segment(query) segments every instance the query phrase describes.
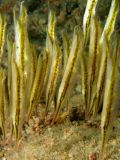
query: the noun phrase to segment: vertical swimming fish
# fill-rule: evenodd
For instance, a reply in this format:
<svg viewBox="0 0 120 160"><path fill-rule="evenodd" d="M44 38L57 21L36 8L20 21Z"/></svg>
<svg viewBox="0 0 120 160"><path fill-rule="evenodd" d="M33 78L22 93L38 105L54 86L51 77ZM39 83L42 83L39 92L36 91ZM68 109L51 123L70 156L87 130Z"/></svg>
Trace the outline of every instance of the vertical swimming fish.
<svg viewBox="0 0 120 160"><path fill-rule="evenodd" d="M109 53L109 46L107 38L104 36L103 42L102 45L100 45L99 51L101 54L100 66L99 69L97 81L96 95L97 96L93 98L91 102L91 107L93 106L94 109L93 114L93 115L97 115L95 114L99 111L101 100L102 98L103 100L103 95L105 83L106 75L107 61L107 57ZM95 101L96 105L94 103Z"/></svg>
<svg viewBox="0 0 120 160"><path fill-rule="evenodd" d="M61 57L60 52L60 48L58 47L58 43L57 45L55 40L53 46L53 56L51 68L48 81L46 93L46 105L45 116L47 115L48 109L54 96L56 88L57 81L58 75L60 71L59 72L60 68L60 59Z"/></svg>
<svg viewBox="0 0 120 160"><path fill-rule="evenodd" d="M49 33L47 33L46 40L46 51L50 53L48 54L52 54L53 41L51 39Z"/></svg>
<svg viewBox="0 0 120 160"><path fill-rule="evenodd" d="M99 64L98 66L99 50L99 44L100 32L101 28L100 30L100 25L96 17L94 16L96 15L92 15L91 19L90 34L90 41L89 50L88 65L88 71L89 69L88 76L88 92L87 107L89 113L89 111L91 98L94 91L93 92L93 87L94 89L96 84L98 73L98 68Z"/></svg>
<svg viewBox="0 0 120 160"><path fill-rule="evenodd" d="M30 69L30 59L31 57L30 52L28 35L27 30L27 13L26 9L23 4L23 2L22 1L20 8L20 12L19 17L16 13L16 9L15 7L13 11L14 15L14 19L15 37L15 51L13 57L14 58L18 68L20 76L20 110L19 120L20 118L19 125L19 134L21 131L24 119L25 118L24 113L26 112L27 108L28 97L25 97L26 93L27 95L27 90L29 87L30 83L28 83L29 81L28 82L31 73L29 67ZM14 90L13 91L14 93Z"/></svg>
<svg viewBox="0 0 120 160"><path fill-rule="evenodd" d="M31 43L30 45L29 60L30 66L29 64L30 70L28 78L29 76L29 82L28 80L26 89L25 93L26 91L26 95L27 103L26 101L27 110L28 110L30 103L30 98L31 92L33 85L35 77L37 66L37 54L35 49L33 45Z"/></svg>
<svg viewBox="0 0 120 160"><path fill-rule="evenodd" d="M2 130L3 138L5 138L5 118L4 103L4 84L5 74L4 69L0 68L0 126Z"/></svg>
<svg viewBox="0 0 120 160"><path fill-rule="evenodd" d="M66 96L68 89L70 85L71 80L75 67L76 62L79 56L77 55L81 54L82 48L82 37L80 37L80 32L79 27L75 27L74 31L72 44L69 57L68 60L65 71L64 72L62 80L59 88L57 100L57 106L54 117L52 123L53 125L55 121L59 112L60 108L61 108Z"/></svg>
<svg viewBox="0 0 120 160"><path fill-rule="evenodd" d="M9 93L9 97L12 93L11 94L12 90L11 92L12 88L11 90L12 79L12 55L14 51L13 47L14 49L13 45L15 45L13 43L7 35L7 43L8 57L8 85Z"/></svg>
<svg viewBox="0 0 120 160"><path fill-rule="evenodd" d="M50 70L52 62L53 54L52 56L53 52L53 41L51 39L49 34L47 32L46 43L45 52L47 60L46 63L47 61L47 73L45 77L45 87L46 85L46 84L48 81L49 76L50 72Z"/></svg>
<svg viewBox="0 0 120 160"><path fill-rule="evenodd" d="M116 20L117 15L119 11L119 0L112 0L111 6L108 16L104 29L102 34L100 42L102 42L103 37L104 39L104 33L108 39L109 40L114 30L114 28Z"/></svg>
<svg viewBox="0 0 120 160"><path fill-rule="evenodd" d="M105 84L106 73L107 63L107 56L109 53L109 46L108 41L106 37L105 36L102 44L103 45L99 45L99 52L100 52L98 64L100 64L99 67L97 79L96 84L96 89L94 89L94 93L93 93L90 105L90 109L92 113L93 117L95 117L99 110L103 101L104 88Z"/></svg>
<svg viewBox="0 0 120 160"><path fill-rule="evenodd" d="M0 62L1 60L3 55L3 51L5 42L5 38L6 26L6 18L0 14Z"/></svg>
<svg viewBox="0 0 120 160"><path fill-rule="evenodd" d="M96 5L98 0L88 0L87 3L87 4L84 15L83 20L83 26L84 40L84 45L86 45L89 37L89 33L91 18L91 16L94 12L95 14Z"/></svg>
<svg viewBox="0 0 120 160"><path fill-rule="evenodd" d="M107 20L103 31L100 39L99 48L99 52L101 53L100 57L101 55L100 65L97 86L97 97L94 96L93 100L92 98L91 108L94 104L94 113L95 115L100 108L102 102L103 96L104 87L105 83L106 70L107 62L107 56L108 53L109 54L109 49L107 48L109 48L107 40L108 41L109 41L112 34L114 30L115 23L119 8L118 0L113 0L111 6ZM107 53L106 55L105 51L106 53L107 51Z"/></svg>
<svg viewBox="0 0 120 160"><path fill-rule="evenodd" d="M45 94L47 89L48 80L50 72L51 65L50 64L50 60L49 62L50 58L49 60L50 56L49 54L46 50L45 48L43 51L44 56L45 54L44 63L44 80L42 90L42 94L46 95ZM52 63L52 62L51 61L51 63Z"/></svg>
<svg viewBox="0 0 120 160"><path fill-rule="evenodd" d="M54 40L55 36L55 21L56 23L55 15L54 11L49 10L51 11L49 12L48 25L48 32L52 41Z"/></svg>
<svg viewBox="0 0 120 160"><path fill-rule="evenodd" d="M53 54L53 45L55 37L55 24L56 20L55 17L55 13L52 11L50 11L48 21L47 35L46 40L45 55L46 53L46 68L47 66L46 71L46 73L44 81L44 89L46 93L46 91L47 85L50 74L50 69L52 64Z"/></svg>
<svg viewBox="0 0 120 160"><path fill-rule="evenodd" d="M35 73L36 73L37 63L37 54L34 46L31 44L30 46L31 56L30 60L30 64L31 68L30 66L31 70L32 74L31 72L32 76L31 74L32 79L32 83L34 81Z"/></svg>
<svg viewBox="0 0 120 160"><path fill-rule="evenodd" d="M15 46L14 42L12 42L7 36L7 41L8 57L8 72L7 70L8 74L8 85L9 101L9 114L10 112L9 116L10 115L9 119L10 117L11 132L11 137L13 136L14 132L14 128L15 128L13 124L14 124L14 117L15 107L13 110L13 103L15 99L15 96L13 99L14 93L13 95L14 89L13 85L15 82L16 81L12 78L14 78L14 74L17 74L12 72L16 71L14 69L14 68L13 64L16 63L12 60L15 58L13 58L15 50Z"/></svg>
<svg viewBox="0 0 120 160"><path fill-rule="evenodd" d="M117 61L112 59L110 56L108 56L107 61L107 71L106 78L105 91L103 104L103 108L101 118L101 145L100 156L100 160L102 160L104 156L104 150L105 144L108 134L108 128L110 127L110 123L112 111L112 108L114 100L115 92L114 94L115 87L116 75L116 71Z"/></svg>
<svg viewBox="0 0 120 160"><path fill-rule="evenodd" d="M56 20L54 11L49 10L51 11L49 12L48 25L47 31L46 44L46 50L48 57L48 67L47 65L48 70L47 68L48 72L47 75L46 80L48 80L50 70L49 69L51 66L52 62L52 58L53 54L52 56L53 50L53 44L55 37L55 24Z"/></svg>
<svg viewBox="0 0 120 160"><path fill-rule="evenodd" d="M28 112L28 121L30 117L33 109L37 103L42 93L43 89L44 79L46 72L46 56L44 53L43 55L39 55L38 61L37 64L37 68L34 81L33 84L33 85L30 97L30 104Z"/></svg>
<svg viewBox="0 0 120 160"><path fill-rule="evenodd" d="M63 48L63 66L64 70L65 70L67 62L70 52L70 42L68 37L66 33L64 32L62 32Z"/></svg>
<svg viewBox="0 0 120 160"><path fill-rule="evenodd" d="M30 100L30 104L28 112L28 121L31 115L31 111L32 113L33 108L35 105L37 100L38 100L37 96L39 91L41 90L39 90L41 83L42 78L43 64L43 56L39 55L38 62L37 63L37 67L35 77L33 84L32 90L31 91Z"/></svg>
<svg viewBox="0 0 120 160"><path fill-rule="evenodd" d="M12 78L13 76L12 83L12 118L14 130L16 142L18 140L19 136L19 128L20 112L20 103L21 99L20 94L20 72L16 62L14 61L16 60L13 60L12 69L13 73L12 71Z"/></svg>
<svg viewBox="0 0 120 160"><path fill-rule="evenodd" d="M5 116L9 116L8 120L10 117L10 100L9 96L8 83L8 77L6 69L5 70L4 83L3 82L4 90L4 104L5 108L4 106L5 110L4 108L5 112Z"/></svg>
<svg viewBox="0 0 120 160"><path fill-rule="evenodd" d="M105 36L108 41L109 41L112 34L113 33L116 19L119 9L119 4L118 0L113 0L111 6L107 20L103 31L102 35L100 39L100 46L108 48L108 44L107 46L108 43L106 43L106 47L104 43ZM102 69L104 65L101 64L100 66L101 66L100 68L98 81L97 86L97 95L98 103L99 103L98 105L100 106L101 97L100 95L102 94L104 86L104 83L105 75L103 74L101 75L101 73L106 73L105 72L105 67L103 72ZM102 54L101 63L104 61L105 55ZM106 59L105 62L107 61ZM104 75L103 77L102 75L103 75ZM103 51L104 53L104 50ZM98 108L99 110L99 107Z"/></svg>
<svg viewBox="0 0 120 160"><path fill-rule="evenodd" d="M88 78L88 69L86 61L86 55L84 54L86 54L84 50L80 55L80 66L81 78L81 82L82 94L84 98L85 105L85 109L86 117L87 119L87 106L88 92L87 80Z"/></svg>
<svg viewBox="0 0 120 160"><path fill-rule="evenodd" d="M19 18L16 14L16 12L15 7L13 12L14 14L14 20L15 36L15 54L14 56L16 60L16 62L21 71L21 75L22 73L26 79L27 74L26 76L29 66L29 56L30 58L29 53L29 43L27 29L27 12L22 2L20 8L20 13Z"/></svg>

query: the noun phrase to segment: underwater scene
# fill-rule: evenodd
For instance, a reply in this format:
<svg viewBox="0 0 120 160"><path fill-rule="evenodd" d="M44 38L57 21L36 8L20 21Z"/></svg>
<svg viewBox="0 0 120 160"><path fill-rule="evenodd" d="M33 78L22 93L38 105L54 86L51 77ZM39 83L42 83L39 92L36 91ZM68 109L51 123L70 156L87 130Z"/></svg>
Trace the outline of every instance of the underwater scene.
<svg viewBox="0 0 120 160"><path fill-rule="evenodd" d="M120 160L120 1L118 0L0 0L0 160Z"/></svg>

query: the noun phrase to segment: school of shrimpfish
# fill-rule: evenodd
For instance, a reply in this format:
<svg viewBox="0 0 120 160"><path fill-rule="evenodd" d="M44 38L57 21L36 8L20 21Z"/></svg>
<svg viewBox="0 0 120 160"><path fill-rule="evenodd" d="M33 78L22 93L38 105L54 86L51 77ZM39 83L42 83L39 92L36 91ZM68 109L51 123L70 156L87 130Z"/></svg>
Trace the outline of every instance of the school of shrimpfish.
<svg viewBox="0 0 120 160"><path fill-rule="evenodd" d="M14 40L6 34L7 26L6 17L0 13L0 87L0 125L4 140L6 136L6 121L11 124L11 129L12 135L17 142L21 136L23 124L30 119L32 112L38 104L40 97L41 99L44 94L46 105L44 113L44 117L46 117L53 102L54 104L53 118L51 122L51 126L55 124L62 108L67 107L65 101L69 96L71 87L73 84L74 76L77 64L80 64L80 69L81 81L79 82L81 86L81 92L84 99L84 104L82 109L85 113L85 119L88 120L95 118L100 110L102 109L101 118L101 131L100 152L99 156L100 160L104 159L104 150L106 141L108 136L108 132L116 106L118 100L115 93L119 90L118 85L120 81L119 67L120 63L120 40L119 36L115 34L114 29L116 20L119 10L119 0L112 0L110 10L104 28L101 24L96 15L96 7L98 0L88 0L87 3L83 20L83 29L78 26L74 28L73 36L71 43L66 33L62 34L63 42L63 49L62 51L55 33L55 25L56 19L54 11L50 11L48 21L46 44L41 54L37 57L35 48L29 40L27 29L27 11L22 1L19 15L15 6L13 10L14 26ZM7 45L8 54L7 55L7 69L2 65L4 54L4 46Z"/></svg>

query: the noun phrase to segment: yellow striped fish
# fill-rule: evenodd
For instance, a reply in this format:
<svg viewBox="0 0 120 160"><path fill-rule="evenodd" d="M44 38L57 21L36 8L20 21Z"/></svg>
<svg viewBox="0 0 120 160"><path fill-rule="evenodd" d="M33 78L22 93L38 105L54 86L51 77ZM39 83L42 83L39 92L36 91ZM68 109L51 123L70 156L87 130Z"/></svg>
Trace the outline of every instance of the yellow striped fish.
<svg viewBox="0 0 120 160"><path fill-rule="evenodd" d="M37 68L34 81L33 84L32 90L31 91L30 100L30 104L28 112L28 121L31 115L31 111L32 113L33 108L35 105L37 100L38 100L37 96L39 91L41 91L39 89L42 82L41 81L43 77L42 78L43 64L43 56L39 55L39 56L37 64Z"/></svg>
<svg viewBox="0 0 120 160"><path fill-rule="evenodd" d="M31 59L30 57L31 63L30 64L31 68L30 66L31 70L32 74L31 72L32 76L31 75L32 79L32 83L33 83L36 71L37 65L37 54L34 46L31 44L30 48L31 54Z"/></svg>
<svg viewBox="0 0 120 160"><path fill-rule="evenodd" d="M51 68L49 61L50 63L49 59L50 61L49 57L50 59L49 54L46 50L47 49L43 50L43 54L45 55L44 64L44 73L45 71L44 76L44 80L42 90L42 94L45 96L47 88L48 80L50 72L50 68Z"/></svg>
<svg viewBox="0 0 120 160"><path fill-rule="evenodd" d="M12 118L14 130L15 135L15 139L18 140L19 136L19 128L20 112L20 100L21 102L20 93L20 74L19 69L16 62L14 61L16 60L13 60L12 69L13 73L12 71L12 78L13 76L12 83Z"/></svg>
<svg viewBox="0 0 120 160"><path fill-rule="evenodd" d="M50 73L50 70L52 62L53 54L52 56L53 52L53 41L51 39L49 34L47 32L46 43L45 53L46 51L45 55L46 54L47 61L48 59L47 64L47 73L45 79L46 84L48 82L48 78Z"/></svg>
<svg viewBox="0 0 120 160"><path fill-rule="evenodd" d="M29 79L29 81L28 81L26 86L27 86L25 90L26 94L26 102L27 110L28 110L30 103L29 105L30 101L30 98L31 92L33 85L35 77L37 66L37 54L35 48L32 44L30 44L30 47L29 58L30 56L29 60L30 58L29 64L30 62L29 68L30 66L30 71L28 75L27 75Z"/></svg>
<svg viewBox="0 0 120 160"><path fill-rule="evenodd" d="M54 96L56 88L57 81L58 75L60 71L59 72L60 68L60 61L61 57L60 52L60 48L58 47L58 43L57 45L55 40L54 42L53 49L53 56L51 68L49 77L47 86L46 95L46 105L45 116L47 115L48 109Z"/></svg>
<svg viewBox="0 0 120 160"><path fill-rule="evenodd" d="M109 46L107 38L104 36L104 38L101 48L99 48L99 50L101 53L101 57L100 66L98 74L97 84L96 93L96 97L93 97L96 98L96 105L94 105L94 101L95 102L93 98L92 100L91 108L94 107L94 113L92 114L97 115L95 114L99 111L101 100L102 98L103 100L103 96L102 96L103 94L105 82L106 75L107 61L107 56L109 53Z"/></svg>
<svg viewBox="0 0 120 160"><path fill-rule="evenodd" d="M4 100L4 85L5 73L4 69L0 68L0 126L2 130L3 138L5 138L5 115Z"/></svg>
<svg viewBox="0 0 120 160"><path fill-rule="evenodd" d="M85 104L85 108L86 118L88 117L87 114L87 106L88 92L87 80L88 78L88 70L86 60L86 56L85 58L86 54L85 56L86 53L83 51L84 52L80 54L80 65L81 79L81 83L82 93L84 100Z"/></svg>
<svg viewBox="0 0 120 160"><path fill-rule="evenodd" d="M98 0L88 0L87 3L84 15L83 20L83 26L84 40L84 45L86 45L89 37L89 33L91 18L92 14L96 12L95 11L96 5Z"/></svg>
<svg viewBox="0 0 120 160"><path fill-rule="evenodd" d="M51 39L49 33L47 33L46 40L46 51L49 52L50 56L52 53L53 41Z"/></svg>
<svg viewBox="0 0 120 160"><path fill-rule="evenodd" d="M54 40L55 36L55 21L56 23L55 15L54 11L50 11L49 13L48 24L48 32L52 41Z"/></svg>
<svg viewBox="0 0 120 160"><path fill-rule="evenodd" d="M88 112L89 112L90 103L92 95L94 91L93 92L93 87L94 89L96 84L98 73L98 65L99 67L98 63L99 49L98 50L99 46L99 41L101 29L100 30L100 25L98 21L95 16L94 14L91 18L90 34L90 43L89 50L88 65L88 71L89 69L88 76L88 98L87 102Z"/></svg>
<svg viewBox="0 0 120 160"><path fill-rule="evenodd" d="M13 48L13 43L7 35L7 43L8 57L8 83L9 97L12 93L11 89L12 90L11 88L12 80L12 55L14 51L13 50L14 46Z"/></svg>
<svg viewBox="0 0 120 160"><path fill-rule="evenodd" d="M0 14L0 62L1 60L3 55L3 51L5 42L5 38L6 26L6 18Z"/></svg>
<svg viewBox="0 0 120 160"><path fill-rule="evenodd" d="M108 134L108 130L110 126L110 122L112 111L112 107L114 99L114 91L115 87L116 71L116 64L117 64L115 60L114 62L110 56L109 56L107 60L107 72L106 77L105 92L104 96L103 107L101 119L101 138L102 138L101 142L100 159L100 160L104 159L104 150L105 144Z"/></svg>
<svg viewBox="0 0 120 160"><path fill-rule="evenodd" d="M20 109L20 113L19 120L20 118L19 125L19 132L21 131L23 123L25 117L24 114L27 109L28 97L30 96L25 97L27 93L27 89L29 88L30 83L27 83L29 79L31 73L29 67L30 69L30 60L31 56L30 53L30 49L28 37L27 28L27 13L26 9L23 4L24 3L21 3L20 10L20 15L18 16L16 12L16 8L15 7L13 11L14 15L14 19L15 37L15 51L13 57L14 58L18 68L20 76Z"/></svg>
<svg viewBox="0 0 120 160"><path fill-rule="evenodd" d="M28 69L30 64L29 61L29 56L30 58L29 54L30 52L29 43L27 29L27 12L24 6L23 7L23 3L21 3L20 13L19 18L16 14L16 10L15 7L13 11L14 15L14 20L15 36L15 54L14 56L16 60L16 62L21 71L22 75L23 73L25 78L27 75L27 71L29 74L28 70L29 71Z"/></svg>
<svg viewBox="0 0 120 160"><path fill-rule="evenodd" d="M9 94L8 85L8 80L7 71L5 68L5 74L3 86L4 86L4 104L5 108L4 106L5 110L4 108L6 114L5 115L5 116L9 116L8 120L10 117L10 104L9 106L10 102Z"/></svg>
<svg viewBox="0 0 120 160"><path fill-rule="evenodd" d="M62 32L63 46L63 66L64 70L65 70L67 62L70 52L70 42L68 37L66 33L64 32Z"/></svg>
<svg viewBox="0 0 120 160"><path fill-rule="evenodd" d="M46 39L46 49L45 47L46 52L45 50L47 57L47 61L48 59L47 64L47 72L45 78L44 88L48 88L45 86L47 85L50 72L50 69L52 64L53 54L52 56L53 52L53 44L55 37L55 27L56 19L54 11L50 10L48 20L47 36Z"/></svg>
<svg viewBox="0 0 120 160"><path fill-rule="evenodd" d="M102 42L103 37L104 39L104 33L108 39L109 40L114 30L114 28L116 20L117 15L119 11L119 0L112 0L112 2L108 17L103 31L100 42Z"/></svg>
<svg viewBox="0 0 120 160"><path fill-rule="evenodd" d="M78 58L78 55L81 53L82 49L82 39L79 38L81 38L80 36L80 32L79 27L75 27L74 31L72 44L69 57L68 60L64 74L59 88L57 100L57 106L54 117L52 123L53 125L56 119L60 109L65 99L66 95L67 92L70 85L70 83L75 67L76 62Z"/></svg>
<svg viewBox="0 0 120 160"><path fill-rule="evenodd" d="M98 64L100 64L99 66L98 75L96 83L96 90L94 90L94 93L93 93L90 105L90 109L93 113L92 112L94 118L95 116L99 110L101 106L103 99L104 88L105 82L106 73L107 63L107 55L109 54L109 50L108 39L107 41L106 37L104 37L103 43L100 48L100 45L99 48L100 55L99 59L100 58L98 62ZM93 108L93 112L92 110Z"/></svg>
<svg viewBox="0 0 120 160"><path fill-rule="evenodd" d="M38 61L37 64L37 68L34 81L31 93L30 100L30 104L28 112L28 121L30 117L33 109L37 103L42 93L44 84L44 79L46 72L46 56L44 53L43 55L39 55Z"/></svg>

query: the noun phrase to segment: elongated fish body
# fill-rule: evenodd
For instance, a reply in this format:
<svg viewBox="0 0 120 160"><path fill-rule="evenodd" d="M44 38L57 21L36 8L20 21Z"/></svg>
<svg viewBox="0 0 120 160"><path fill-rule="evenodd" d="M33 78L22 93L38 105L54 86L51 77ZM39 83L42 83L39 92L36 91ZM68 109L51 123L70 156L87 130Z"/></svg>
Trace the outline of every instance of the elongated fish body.
<svg viewBox="0 0 120 160"><path fill-rule="evenodd" d="M88 91L87 86L88 88L87 84L88 72L87 68L88 70L87 66L85 54L84 50L83 53L80 54L80 66L81 78L81 82L82 94L84 98L85 104L85 111L87 115L87 103L88 95Z"/></svg>
<svg viewBox="0 0 120 160"><path fill-rule="evenodd" d="M48 53L49 59L49 64L51 67L52 60L53 46L53 41L50 36L48 32L47 34L46 41L46 52Z"/></svg>
<svg viewBox="0 0 120 160"><path fill-rule="evenodd" d="M116 121L119 116L120 112L120 96L119 98L120 92L120 65L119 61L120 57L120 41L118 38L117 41L116 41L114 49L112 58L114 62L115 60L117 64L116 63L117 67L116 66L115 84L114 99L112 107L112 112L111 116L110 127L114 125L115 125Z"/></svg>
<svg viewBox="0 0 120 160"><path fill-rule="evenodd" d="M20 9L20 13L19 17L16 13L16 11L15 7L13 11L14 15L14 19L15 37L15 51L13 57L14 58L19 70L20 78L20 112L19 131L21 132L22 127L25 116L24 115L27 110L27 107L29 95L27 93L30 83L30 81L28 81L31 76L30 65L31 64L30 61L31 56L30 53L30 49L28 37L27 28L27 12L23 4L24 3L21 3ZM26 94L28 95L27 97Z"/></svg>
<svg viewBox="0 0 120 160"><path fill-rule="evenodd" d="M49 10L51 11L49 12L48 25L47 31L46 44L46 51L45 51L47 55L48 60L47 69L47 73L45 78L46 84L48 82L48 78L50 73L50 69L52 64L53 50L53 44L55 37L55 24L56 20L54 11Z"/></svg>
<svg viewBox="0 0 120 160"><path fill-rule="evenodd" d="M11 85L12 83L12 55L14 51L13 50L14 46L13 48L13 42L9 39L11 38L7 37L7 42L8 56L8 84L9 96L9 98L12 93Z"/></svg>
<svg viewBox="0 0 120 160"><path fill-rule="evenodd" d="M25 59L23 57L24 53L24 49L23 51L24 47L25 46L21 46L24 44L24 35L21 35L21 29L22 25L19 23L21 23L17 15L16 16L16 12L15 7L13 11L14 15L14 21L15 35L15 50L14 57L18 66L18 67L22 67L19 69L23 70L23 66L21 66L21 63L24 63L21 61ZM21 43L22 41L22 45Z"/></svg>
<svg viewBox="0 0 120 160"><path fill-rule="evenodd" d="M43 83L42 81L41 85L40 89L41 88L40 94L38 94L38 95L40 99L42 95L46 96L45 95L47 88L48 81L49 75L48 77L49 67L49 57L48 52L44 49L42 53L43 57L43 72L42 70L43 74L43 78L42 76L43 80L42 78Z"/></svg>
<svg viewBox="0 0 120 160"><path fill-rule="evenodd" d="M30 106L28 112L28 120L30 118L32 110L37 100L37 95L39 91L40 86L42 78L43 63L43 56L39 55L38 61L37 64L37 68L34 81L33 84L33 85L30 97Z"/></svg>
<svg viewBox="0 0 120 160"><path fill-rule="evenodd" d="M112 0L112 2L108 17L103 31L100 42L102 42L104 37L104 33L108 39L109 41L110 39L110 38L114 30L114 28L116 20L117 15L119 11L119 0Z"/></svg>
<svg viewBox="0 0 120 160"><path fill-rule="evenodd" d="M4 91L4 106L5 110L4 108L5 112L5 115L6 117L9 116L8 120L10 117L10 100L9 96L8 83L7 84L8 80L8 77L6 69L5 71L4 82L3 83L4 89L3 93Z"/></svg>
<svg viewBox="0 0 120 160"><path fill-rule="evenodd" d="M43 76L42 79L41 83L43 80L43 84L42 82L40 86L41 89L39 90L41 90L39 94L38 92L38 97L42 97L40 96L42 95L44 90L45 90L45 86L47 81L46 78L47 80L48 66L48 54L44 49L42 55L43 53L43 66L42 75Z"/></svg>
<svg viewBox="0 0 120 160"><path fill-rule="evenodd" d="M42 93L44 84L44 79L46 72L46 55L41 56L40 54L39 56L37 66L37 68L34 81L31 93L30 100L30 106L28 112L28 121L31 115L31 113L33 109L38 101Z"/></svg>
<svg viewBox="0 0 120 160"><path fill-rule="evenodd" d="M46 72L44 80L44 85L43 89L46 95L47 90L47 86L51 71L50 72L53 58L53 51L54 53L53 49L53 45L55 37L55 21L56 23L55 17L55 13L52 11L50 11L48 21L47 35L46 40L46 46L45 50L46 58Z"/></svg>
<svg viewBox="0 0 120 160"><path fill-rule="evenodd" d="M55 43L57 42L54 42L53 49L53 56L51 68L49 77L47 86L46 95L46 108L45 115L47 115L48 109L54 96L56 88L57 81L58 75L60 71L59 72L60 66L60 59L61 55L60 54L60 50L57 44Z"/></svg>
<svg viewBox="0 0 120 160"><path fill-rule="evenodd" d="M48 83L49 73L50 75L50 69L52 64L53 52L53 42L50 37L49 33L47 33L46 41L46 45L45 52L47 60L47 73L45 79L45 83ZM47 88L47 87L46 86L46 88Z"/></svg>
<svg viewBox="0 0 120 160"><path fill-rule="evenodd" d="M46 50L46 49L43 50L44 60L44 78L42 90L42 95L43 93L44 97L46 96L46 92L48 83L48 79L50 74L50 67L51 69L49 62L50 62L49 59L49 57L50 59L49 54Z"/></svg>
<svg viewBox="0 0 120 160"><path fill-rule="evenodd" d="M30 57L29 55L30 51L29 47L29 43L27 31L27 14L25 9L22 5L21 3L21 13L18 19L17 15L16 15L15 9L14 11L14 18L15 34L15 56L16 62L21 71L21 74L24 74L25 79L26 78L28 69L29 67L29 57Z"/></svg>
<svg viewBox="0 0 120 160"><path fill-rule="evenodd" d="M31 45L30 49L31 51L30 65L31 71L31 77L32 79L31 82L32 80L31 84L32 82L31 86L33 83L36 72L37 66L37 54L35 49L34 46Z"/></svg>
<svg viewBox="0 0 120 160"><path fill-rule="evenodd" d="M28 110L30 103L30 98L31 92L33 85L35 77L37 66L37 54L35 49L33 45L31 43L30 46L30 50L29 55L30 59L29 57L30 61L29 62L30 64L29 65L30 69L28 78L27 79L29 78L29 81L27 82L27 86L25 90L27 97L26 103L27 109Z"/></svg>
<svg viewBox="0 0 120 160"><path fill-rule="evenodd" d="M70 52L70 42L68 37L66 33L64 32L62 33L63 45L63 69L65 70L68 59Z"/></svg>
<svg viewBox="0 0 120 160"><path fill-rule="evenodd" d="M94 118L95 116L99 110L100 108L100 104L103 102L101 102L103 98L103 95L105 83L106 74L107 62L107 56L109 53L109 47L107 38L104 35L104 38L102 44L100 44L99 49L100 55L101 53L100 58L100 62L99 60L100 65L99 65L100 67L99 68L96 84L96 90L94 90L94 95L92 95L92 98L90 104L90 113L91 111Z"/></svg>
<svg viewBox="0 0 120 160"><path fill-rule="evenodd" d="M5 42L5 38L6 26L6 18L4 17L0 14L0 62L3 55L3 51Z"/></svg>
<svg viewBox="0 0 120 160"><path fill-rule="evenodd" d="M91 19L92 14L95 12L96 5L98 0L88 0L87 3L86 9L84 15L83 22L83 26L84 40L84 45L86 45L88 40L89 34L90 25Z"/></svg>
<svg viewBox="0 0 120 160"><path fill-rule="evenodd" d="M97 101L95 106L94 107L94 113L98 111L100 107L101 102L103 98L102 97L104 89L106 70L107 62L107 56L104 52L105 50L105 52L109 52L108 47L108 43L109 42L105 42L105 39L107 39L107 41L109 41L112 34L114 30L115 23L116 17L118 13L119 7L118 1L117 0L113 0L111 6L107 20L102 34L100 39L99 48L100 48L100 52L103 52L100 56L101 56L100 68L99 73L97 85L97 98L96 102ZM103 48L102 51L101 50L101 48ZM93 101L92 104L93 106ZM106 53L108 54L110 53Z"/></svg>
<svg viewBox="0 0 120 160"><path fill-rule="evenodd" d="M12 82L12 118L14 130L15 135L15 139L18 140L19 136L19 128L20 112L20 100L21 102L20 93L20 74L19 69L16 62L15 61L14 59L13 61L12 68L13 72L12 77L13 77Z"/></svg>
<svg viewBox="0 0 120 160"><path fill-rule="evenodd" d="M29 66L30 62L29 64L29 57L30 57L29 55L30 49L28 37L27 28L27 12L24 6L23 7L23 3L21 3L20 11L20 15L18 16L17 17L15 7L13 12L14 14L14 18L15 34L15 54L14 56L16 60L16 62L21 71L22 73L23 71L24 76L26 76Z"/></svg>
<svg viewBox="0 0 120 160"><path fill-rule="evenodd" d="M8 79L8 86L9 100L9 107L10 111L9 109L10 116L9 119L10 117L11 131L11 137L13 136L14 132L13 117L15 116L13 116L15 109L15 107L13 110L13 104L14 100L13 95L14 97L13 91L14 93L14 85L15 81L13 80L14 76L15 72L14 74L15 69L14 65L15 61L14 63L15 59L13 58L14 56L15 49L15 45L13 42L12 46L11 45L12 41L11 43L8 39L7 46L9 50L8 53L9 54L8 57L8 72L9 70ZM11 46L12 48L13 46L12 50L12 54L10 56L10 52ZM10 46L10 50L9 48ZM11 69L11 73L10 71ZM12 59L9 59L10 58Z"/></svg>
<svg viewBox="0 0 120 160"><path fill-rule="evenodd" d="M89 51L88 66L88 71L89 69L88 76L88 101L87 99L88 103L87 101L88 108L89 108L92 95L94 91L93 90L94 87L92 86L97 84L94 83L96 83L98 74L98 62L99 50L99 46L100 30L100 25L95 16L94 14L91 18L90 34L90 44Z"/></svg>
<svg viewBox="0 0 120 160"><path fill-rule="evenodd" d="M48 25L48 32L50 36L50 37L52 40L53 41L55 37L55 24L56 20L55 17L55 13L52 11L49 12Z"/></svg>
<svg viewBox="0 0 120 160"><path fill-rule="evenodd" d="M2 130L3 138L5 138L5 117L4 104L4 82L5 74L3 69L1 67L0 70L0 126Z"/></svg>
<svg viewBox="0 0 120 160"><path fill-rule="evenodd" d="M109 57L108 56L107 63L107 72L106 79L105 92L104 96L103 107L101 119L101 135L102 139L101 144L101 148L100 159L103 159L103 154L104 148L108 133L108 129L110 125L110 121L111 117L112 107L114 99L114 93L115 85L116 69L116 62L111 59L113 58Z"/></svg>
<svg viewBox="0 0 120 160"><path fill-rule="evenodd" d="M50 53L48 54L52 54L53 44L53 42L48 32L47 31L46 44L46 51Z"/></svg>
<svg viewBox="0 0 120 160"><path fill-rule="evenodd" d="M82 38L80 42L80 36L79 29L77 26L74 31L73 39L70 53L66 67L61 83L59 88L57 100L57 107L55 113L55 115L52 122L53 125L57 117L59 111L61 107L63 102L64 102L65 98L66 95L68 90L69 86L74 70L75 66L78 56L78 53L79 55L82 49Z"/></svg>

